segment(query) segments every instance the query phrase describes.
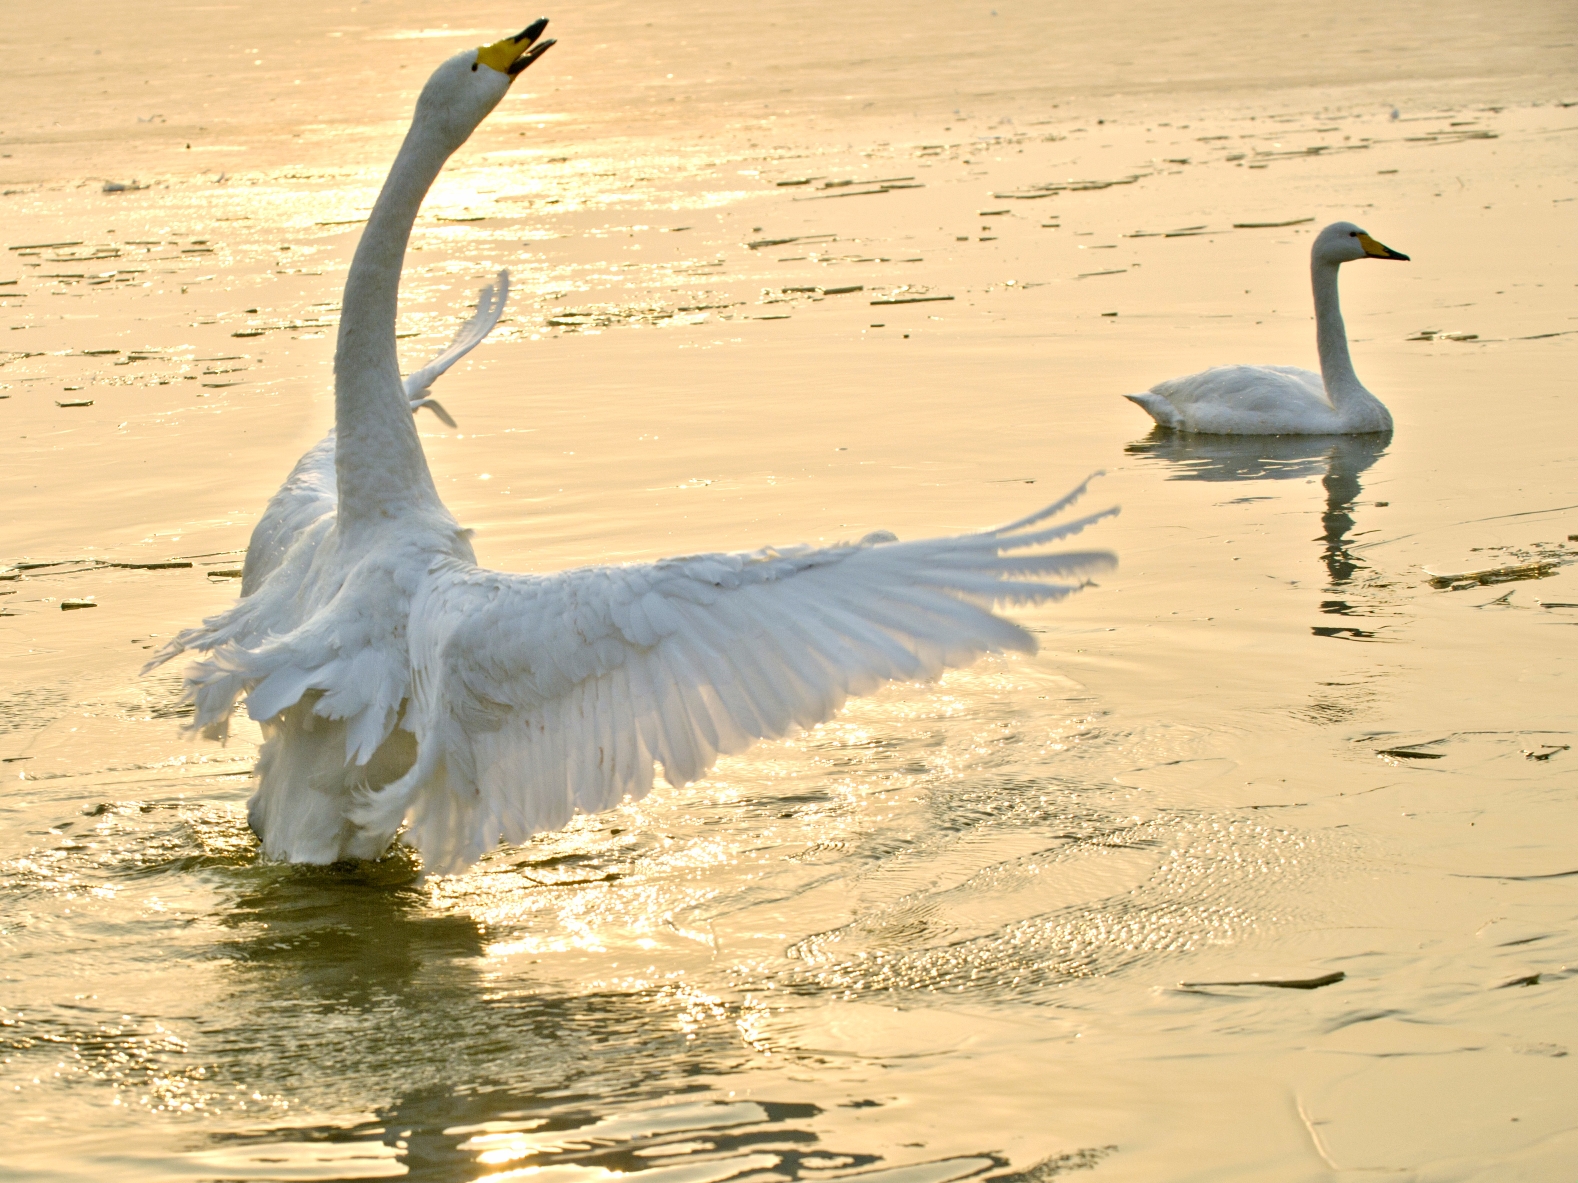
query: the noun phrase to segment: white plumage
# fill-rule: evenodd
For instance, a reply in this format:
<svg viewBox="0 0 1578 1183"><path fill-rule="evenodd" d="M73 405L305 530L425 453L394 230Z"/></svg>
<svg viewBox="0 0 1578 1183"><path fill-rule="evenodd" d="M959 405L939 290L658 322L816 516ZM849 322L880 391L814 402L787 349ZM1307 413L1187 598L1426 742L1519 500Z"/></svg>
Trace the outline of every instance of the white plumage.
<svg viewBox="0 0 1578 1183"><path fill-rule="evenodd" d="M1286 366L1228 365L1160 383L1146 393L1126 395L1164 427L1180 431L1214 434L1348 434L1391 431L1393 419L1385 406L1358 379L1353 367L1338 298L1338 268L1341 263L1366 258L1405 260L1409 257L1384 246L1354 224L1340 221L1324 228L1311 246L1311 270L1321 374Z"/></svg>
<svg viewBox="0 0 1578 1183"><path fill-rule="evenodd" d="M266 736L248 817L270 856L311 863L380 856L404 823L429 872L460 872L502 839L514 842L652 789L655 764L675 786L703 777L720 755L827 720L847 699L893 679L929 678L990 651L1035 649L1034 638L991 606L1060 599L1115 562L1107 552L1051 553L1034 549L1076 533L1114 510L1048 526L1084 489L1000 530L903 544L881 533L849 545L695 556L534 576L478 568L467 537L439 500L411 420L413 403L438 371L487 333L482 310L448 353L402 386L394 356L395 297L406 241L422 198L444 162L505 94L512 76L546 50L540 21L521 35L445 62L424 88L411 129L366 227L347 280L336 359L336 431L299 462L256 530L240 601L174 640L153 665L188 650L202 655L186 673L197 728L222 735L239 697Z"/></svg>
<svg viewBox="0 0 1578 1183"><path fill-rule="evenodd" d="M333 516L337 505L337 485L335 468L336 432L333 428L297 462L281 488L273 495L251 535L243 567L242 596L252 595L283 558L295 539L321 519ZM499 321L509 297L509 272L501 269L495 282L479 291L477 313L462 325L448 347L418 370L403 378L402 385L413 414L426 407L448 426L456 427L454 419L431 395L431 387L445 372L486 338Z"/></svg>

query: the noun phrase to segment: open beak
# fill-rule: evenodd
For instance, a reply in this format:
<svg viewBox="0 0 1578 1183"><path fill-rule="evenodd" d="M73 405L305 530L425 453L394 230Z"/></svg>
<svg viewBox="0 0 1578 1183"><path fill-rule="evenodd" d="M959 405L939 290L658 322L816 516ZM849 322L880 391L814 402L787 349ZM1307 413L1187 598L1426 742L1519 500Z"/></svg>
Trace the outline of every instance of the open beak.
<svg viewBox="0 0 1578 1183"><path fill-rule="evenodd" d="M1359 233L1358 239L1367 256L1375 258L1405 261L1411 261L1409 256L1386 246L1365 233Z"/></svg>
<svg viewBox="0 0 1578 1183"><path fill-rule="evenodd" d="M538 41L549 22L547 18L539 18L518 34L477 49L477 62L513 78L532 64L557 42L552 39Z"/></svg>

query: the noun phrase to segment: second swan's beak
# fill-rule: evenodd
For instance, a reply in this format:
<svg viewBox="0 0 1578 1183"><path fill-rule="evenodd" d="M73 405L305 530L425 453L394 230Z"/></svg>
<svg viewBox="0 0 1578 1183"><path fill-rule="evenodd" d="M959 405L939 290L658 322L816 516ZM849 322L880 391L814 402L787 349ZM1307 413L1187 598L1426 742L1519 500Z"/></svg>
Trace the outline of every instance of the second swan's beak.
<svg viewBox="0 0 1578 1183"><path fill-rule="evenodd" d="M490 45L478 48L477 63L512 77L522 72L551 48L556 42L552 39L538 42L548 23L548 18L539 18L517 35L505 38Z"/></svg>
<svg viewBox="0 0 1578 1183"><path fill-rule="evenodd" d="M1405 261L1411 261L1409 256L1386 246L1362 231L1357 237L1367 256L1375 258Z"/></svg>

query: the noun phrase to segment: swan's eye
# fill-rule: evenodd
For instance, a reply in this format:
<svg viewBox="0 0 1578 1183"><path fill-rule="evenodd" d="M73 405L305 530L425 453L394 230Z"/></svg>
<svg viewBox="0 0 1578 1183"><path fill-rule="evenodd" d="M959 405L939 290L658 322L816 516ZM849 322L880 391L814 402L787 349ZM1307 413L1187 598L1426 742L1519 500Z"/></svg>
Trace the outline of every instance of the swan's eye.
<svg viewBox="0 0 1578 1183"><path fill-rule="evenodd" d="M1358 232L1350 232L1350 237L1358 237Z"/></svg>
<svg viewBox="0 0 1578 1183"><path fill-rule="evenodd" d="M471 67L471 72L478 72L478 63L474 62Z"/></svg>

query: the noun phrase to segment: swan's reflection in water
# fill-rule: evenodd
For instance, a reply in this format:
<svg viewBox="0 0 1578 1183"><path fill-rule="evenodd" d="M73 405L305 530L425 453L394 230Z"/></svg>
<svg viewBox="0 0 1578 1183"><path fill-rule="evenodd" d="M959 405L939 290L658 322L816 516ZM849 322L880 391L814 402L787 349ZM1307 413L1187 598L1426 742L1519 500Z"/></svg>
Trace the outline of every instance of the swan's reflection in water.
<svg viewBox="0 0 1578 1183"><path fill-rule="evenodd" d="M896 1167L879 1155L826 1143L807 1126L824 1111L815 1104L676 1096L614 1112L608 1098L585 1095L550 1099L522 1092L455 1090L402 1099L356 1126L317 1125L218 1135L188 1161L230 1177L264 1180L304 1179L405 1178L410 1183L450 1183L461 1179L518 1178L537 1174L574 1183L625 1178L663 1183L726 1183L731 1180L785 1183L798 1180L880 1180L884 1183L1034 1183L1066 1171L1091 1169L1117 1147L1093 1146L1059 1154L1017 1171L1000 1151L937 1158L921 1152Z"/></svg>
<svg viewBox="0 0 1578 1183"><path fill-rule="evenodd" d="M224 1069L253 1086L289 1093L305 1111L352 1116L316 1123L286 1117L210 1132L186 1160L201 1177L265 1180L399 1178L434 1182L544 1172L569 1181L649 1176L656 1183L721 1183L735 1179L819 1180L887 1175L892 1183L937 1180L1020 1183L1095 1164L1111 1147L1084 1148L1017 1171L1005 1155L990 1150L964 1157L928 1157L923 1151L894 1162L856 1136L818 1129L828 1109L881 1109L890 1098L831 1095L824 1105L772 1097L771 1078L755 1078L752 1099L721 1094L720 1081L733 1086L753 1058L729 1015L685 1033L675 1021L675 1000L656 988L578 992L533 976L526 965L501 975L489 962L483 926L471 917L438 909L400 858L312 869L261 863L241 870L234 907L223 911L221 946L237 989L211 1033L230 1046ZM366 1081L376 1080L386 1099L368 1113ZM304 1010L310 1022L279 1020Z"/></svg>
<svg viewBox="0 0 1578 1183"><path fill-rule="evenodd" d="M293 1120L213 1133L193 1158L221 1178L405 1177L438 1180L473 1178L482 1166L608 1167L627 1174L652 1168L654 1158L690 1153L703 1137L723 1168L716 1179L779 1163L754 1152L753 1141L816 1143L803 1121L819 1112L814 1106L722 1104L697 1082L728 1075L748 1053L728 1020L700 1025L688 1039L675 1017L681 1003L660 988L570 991L517 963L508 973L489 954L486 924L466 912L445 908L416 880L415 865L398 854L384 861L319 868L260 863L240 870L233 905L220 913L221 947L234 988L210 1034L228 1047L223 1071L259 1096L285 1096L305 1112L364 1114L371 1080L386 1100L363 1119L306 1126Z"/></svg>
<svg viewBox="0 0 1578 1183"><path fill-rule="evenodd" d="M472 916L433 909L417 883L419 866L404 847L397 850L380 862L341 863L327 868L259 862L242 870L232 907L218 915L218 926L230 934L219 944L222 953L248 985L267 984L261 994L344 1015L373 1012L433 991L433 966L445 967L440 980L454 977L461 966L468 990L478 973L469 969L485 955L485 934Z"/></svg>
<svg viewBox="0 0 1578 1183"><path fill-rule="evenodd" d="M1143 439L1126 446L1126 454L1163 461L1170 469L1166 479L1231 482L1320 478L1327 498L1321 517L1322 531L1316 541L1322 544L1321 559L1327 571L1330 591L1339 591L1350 585L1366 566L1349 551L1355 506L1363 488L1359 477L1381 457L1391 442L1391 433L1330 436L1216 436L1178 433L1158 427ZM1316 627L1315 634L1361 640L1373 639L1374 633L1354 626ZM1323 600L1320 611L1334 615L1366 615L1344 599Z"/></svg>

